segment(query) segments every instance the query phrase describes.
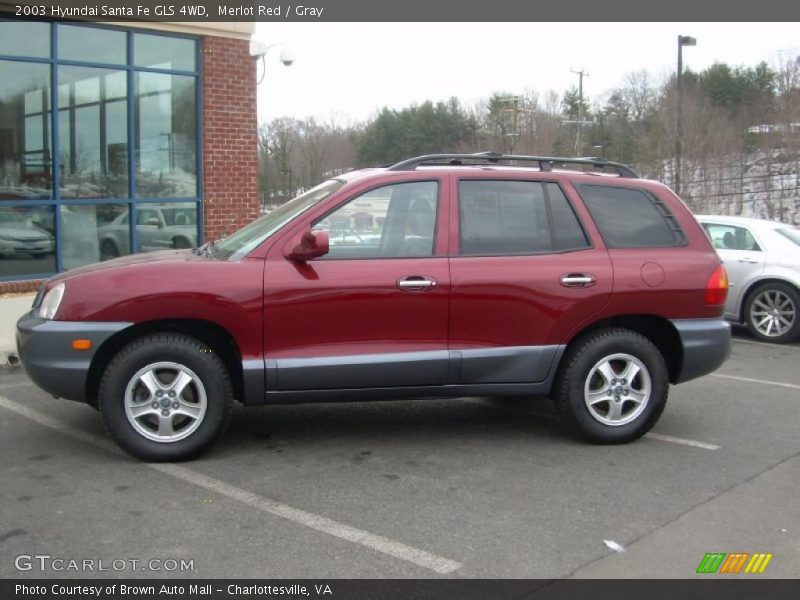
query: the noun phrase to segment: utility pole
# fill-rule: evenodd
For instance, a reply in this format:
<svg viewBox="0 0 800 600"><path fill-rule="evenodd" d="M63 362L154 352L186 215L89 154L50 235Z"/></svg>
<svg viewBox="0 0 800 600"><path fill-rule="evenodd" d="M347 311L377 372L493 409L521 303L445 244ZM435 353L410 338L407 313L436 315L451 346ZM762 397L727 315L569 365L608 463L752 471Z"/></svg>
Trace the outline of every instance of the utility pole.
<svg viewBox="0 0 800 600"><path fill-rule="evenodd" d="M518 128L519 116L520 112L532 112L532 109L520 108L519 104L521 99L519 95L515 95L510 97L499 98L498 101L505 103L511 103L514 108L503 108L498 111L502 113L511 112L512 114L512 131L504 135L511 138L510 147L510 153L514 155L520 136Z"/></svg>
<svg viewBox="0 0 800 600"><path fill-rule="evenodd" d="M581 143L580 141L583 124L585 123L583 107L584 106L583 99L583 78L589 76L582 67L580 71L571 70L571 73L578 75L579 81L579 103L578 128L576 138L574 151L576 156L578 156L580 152Z"/></svg>

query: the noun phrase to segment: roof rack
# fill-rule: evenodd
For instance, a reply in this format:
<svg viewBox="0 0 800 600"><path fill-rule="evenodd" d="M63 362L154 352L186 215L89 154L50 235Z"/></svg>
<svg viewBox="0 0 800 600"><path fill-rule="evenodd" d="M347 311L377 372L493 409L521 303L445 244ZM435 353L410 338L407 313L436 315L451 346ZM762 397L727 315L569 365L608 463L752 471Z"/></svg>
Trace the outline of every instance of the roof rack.
<svg viewBox="0 0 800 600"><path fill-rule="evenodd" d="M550 157L519 155L506 155L494 152L482 152L469 154L434 154L424 155L408 159L389 166L388 170L393 171L412 170L419 166L466 165L483 162L493 164L503 161L516 161L537 162L540 170L544 172L552 171L554 165L572 164L592 166L603 169L609 168L615 170L620 177L627 178L640 178L628 165L593 157Z"/></svg>

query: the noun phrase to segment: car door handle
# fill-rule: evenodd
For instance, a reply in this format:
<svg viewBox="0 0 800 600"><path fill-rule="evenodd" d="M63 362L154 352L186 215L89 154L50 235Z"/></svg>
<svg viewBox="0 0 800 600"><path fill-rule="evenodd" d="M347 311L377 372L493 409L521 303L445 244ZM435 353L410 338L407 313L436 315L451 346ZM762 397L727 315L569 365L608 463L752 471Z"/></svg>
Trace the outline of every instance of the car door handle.
<svg viewBox="0 0 800 600"><path fill-rule="evenodd" d="M560 276L559 282L562 286L569 287L586 287L594 285L597 281L595 276L591 274L577 273L571 273Z"/></svg>
<svg viewBox="0 0 800 600"><path fill-rule="evenodd" d="M397 287L404 290L411 291L424 290L431 289L436 286L438 282L435 278L426 276L408 276L402 278L397 281Z"/></svg>
<svg viewBox="0 0 800 600"><path fill-rule="evenodd" d="M759 262L757 259L747 258L741 258L737 261L741 263L754 264L759 264L760 260Z"/></svg>

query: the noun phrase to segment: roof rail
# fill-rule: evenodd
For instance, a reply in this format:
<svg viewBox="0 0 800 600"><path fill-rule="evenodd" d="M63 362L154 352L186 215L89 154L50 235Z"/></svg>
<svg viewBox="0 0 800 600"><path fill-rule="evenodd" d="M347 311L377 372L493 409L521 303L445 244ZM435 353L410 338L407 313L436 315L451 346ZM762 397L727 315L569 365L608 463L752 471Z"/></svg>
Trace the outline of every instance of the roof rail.
<svg viewBox="0 0 800 600"><path fill-rule="evenodd" d="M627 165L594 157L552 157L517 155L506 155L494 152L482 152L469 154L434 154L424 155L408 159L389 166L388 170L393 171L412 170L419 166L452 165L460 165L484 162L493 164L503 161L516 161L537 162L540 170L544 172L552 171L554 164L559 165L566 164L587 165L603 169L608 168L615 170L620 177L627 178L638 178L639 176Z"/></svg>

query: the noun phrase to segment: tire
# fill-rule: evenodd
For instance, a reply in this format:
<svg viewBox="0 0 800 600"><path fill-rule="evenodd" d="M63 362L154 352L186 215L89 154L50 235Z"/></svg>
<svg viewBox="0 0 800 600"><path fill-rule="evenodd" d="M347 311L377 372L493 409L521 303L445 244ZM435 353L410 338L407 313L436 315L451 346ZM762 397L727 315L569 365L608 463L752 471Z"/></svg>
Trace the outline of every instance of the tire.
<svg viewBox="0 0 800 600"><path fill-rule="evenodd" d="M606 329L590 333L574 341L567 350L556 377L553 399L561 420L571 431L587 441L602 444L616 444L627 443L637 439L649 431L657 421L665 408L669 387L668 371L663 356L651 341L640 334L626 329ZM624 376L627 368L635 369L633 379Z"/></svg>
<svg viewBox="0 0 800 600"><path fill-rule="evenodd" d="M102 242L100 246L100 260L103 261L108 260L119 257L120 253L118 248L116 244L112 241L107 239Z"/></svg>
<svg viewBox="0 0 800 600"><path fill-rule="evenodd" d="M745 306L744 317L745 324L754 337L762 341L776 343L785 343L790 342L800 337L800 294L797 289L788 284L776 282L761 285L754 289L749 295Z"/></svg>
<svg viewBox="0 0 800 600"><path fill-rule="evenodd" d="M202 342L186 335L171 333L147 335L128 344L113 358L103 374L99 388L98 403L106 429L121 448L134 457L153 462L186 460L195 457L221 437L228 425L232 413L233 397L231 381L222 360ZM174 385L181 386L180 390L169 389Z"/></svg>
<svg viewBox="0 0 800 600"><path fill-rule="evenodd" d="M173 240L173 249L187 249L192 247L191 242L186 238L182 237L178 237Z"/></svg>

